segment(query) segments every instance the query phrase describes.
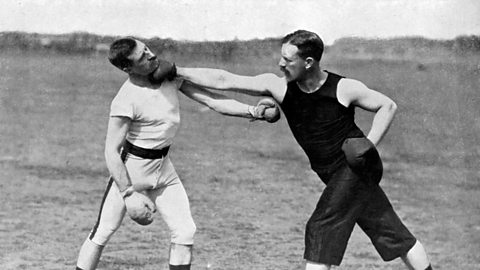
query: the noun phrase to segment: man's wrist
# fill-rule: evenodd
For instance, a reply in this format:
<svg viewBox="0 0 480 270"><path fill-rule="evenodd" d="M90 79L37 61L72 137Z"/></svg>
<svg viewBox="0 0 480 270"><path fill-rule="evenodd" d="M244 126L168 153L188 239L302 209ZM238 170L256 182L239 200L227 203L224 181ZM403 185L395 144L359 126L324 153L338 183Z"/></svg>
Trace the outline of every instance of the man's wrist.
<svg viewBox="0 0 480 270"><path fill-rule="evenodd" d="M135 191L134 187L130 185L131 186L127 186L127 188L122 191L120 191L120 193L123 199L124 199L133 194Z"/></svg>
<svg viewBox="0 0 480 270"><path fill-rule="evenodd" d="M256 118L255 113L255 107L250 105L247 107L248 114L252 117L251 118L255 119Z"/></svg>

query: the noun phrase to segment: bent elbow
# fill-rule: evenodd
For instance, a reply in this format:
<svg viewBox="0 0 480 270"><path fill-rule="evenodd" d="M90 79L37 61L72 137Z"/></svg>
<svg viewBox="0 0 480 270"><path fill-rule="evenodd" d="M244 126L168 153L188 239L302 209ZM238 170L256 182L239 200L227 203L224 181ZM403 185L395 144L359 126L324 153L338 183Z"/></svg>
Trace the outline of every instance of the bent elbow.
<svg viewBox="0 0 480 270"><path fill-rule="evenodd" d="M113 154L111 150L107 149L105 149L104 153L104 157L107 164L109 164L111 162Z"/></svg>
<svg viewBox="0 0 480 270"><path fill-rule="evenodd" d="M388 114L393 118L395 116L397 109L397 104L395 102L391 101L386 104L385 104L384 108L384 112Z"/></svg>
<svg viewBox="0 0 480 270"><path fill-rule="evenodd" d="M110 147L106 146L104 150L104 156L107 163L108 164L109 164L114 160L117 158L120 158L120 150L122 149L117 149Z"/></svg>
<svg viewBox="0 0 480 270"><path fill-rule="evenodd" d="M390 110L393 114L394 113L396 112L398 107L396 103L393 101L392 100L388 106L389 112Z"/></svg>
<svg viewBox="0 0 480 270"><path fill-rule="evenodd" d="M227 81L228 82L227 78L225 74L221 74L215 79L217 80L212 80L216 82L215 88L222 89L228 87Z"/></svg>
<svg viewBox="0 0 480 270"><path fill-rule="evenodd" d="M209 81L212 82L212 88L220 90L224 90L233 88L232 81L230 74L224 71L217 74L212 75L212 76Z"/></svg>

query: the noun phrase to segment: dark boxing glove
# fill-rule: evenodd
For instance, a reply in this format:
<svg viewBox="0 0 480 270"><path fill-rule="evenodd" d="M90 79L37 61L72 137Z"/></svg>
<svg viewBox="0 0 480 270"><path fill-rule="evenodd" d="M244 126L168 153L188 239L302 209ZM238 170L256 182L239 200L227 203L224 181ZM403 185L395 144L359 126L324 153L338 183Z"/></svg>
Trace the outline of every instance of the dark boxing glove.
<svg viewBox="0 0 480 270"><path fill-rule="evenodd" d="M351 169L369 183L378 184L381 180L383 172L383 165L380 157L378 152L372 142L364 137L359 138L347 138L342 145L342 149L345 155L347 162Z"/></svg>
<svg viewBox="0 0 480 270"><path fill-rule="evenodd" d="M170 81L174 79L177 75L176 68L175 64L165 60L159 59L158 60L159 64L156 70L152 72L149 76L149 79L151 83L155 84L159 84L163 82L166 79Z"/></svg>

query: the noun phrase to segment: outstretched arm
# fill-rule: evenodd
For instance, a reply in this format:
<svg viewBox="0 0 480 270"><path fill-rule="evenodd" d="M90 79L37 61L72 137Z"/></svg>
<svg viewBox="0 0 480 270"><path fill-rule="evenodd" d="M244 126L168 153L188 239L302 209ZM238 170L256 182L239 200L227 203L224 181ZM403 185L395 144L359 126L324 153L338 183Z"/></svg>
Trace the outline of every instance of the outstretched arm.
<svg viewBox="0 0 480 270"><path fill-rule="evenodd" d="M184 79L204 87L218 90L237 91L252 95L272 96L278 101L282 100L286 90L286 84L284 79L279 77L272 73L267 73L254 76L245 76L234 74L224 70L207 68L183 68L177 67L177 74Z"/></svg>
<svg viewBox="0 0 480 270"><path fill-rule="evenodd" d="M259 119L263 120L264 116L265 110L271 107L275 106L274 103L257 106L253 106L246 104L240 102L234 99L228 97L221 94L212 92L205 89L197 85L195 85L189 82L183 82L182 86L180 87L180 91L188 97L202 104L207 106L213 110L225 115L248 118L251 119Z"/></svg>
<svg viewBox="0 0 480 270"><path fill-rule="evenodd" d="M338 86L337 96L340 103L347 107L351 105L357 106L365 110L376 113L375 114L370 131L366 137L375 145L378 145L388 130L394 118L397 107L393 100L381 93L370 89L359 81L351 79L342 79Z"/></svg>

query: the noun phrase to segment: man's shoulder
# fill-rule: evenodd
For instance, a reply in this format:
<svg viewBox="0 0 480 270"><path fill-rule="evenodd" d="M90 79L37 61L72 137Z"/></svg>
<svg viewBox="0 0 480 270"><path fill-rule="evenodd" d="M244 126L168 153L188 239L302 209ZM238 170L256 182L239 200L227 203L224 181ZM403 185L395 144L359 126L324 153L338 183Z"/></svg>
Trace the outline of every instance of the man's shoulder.
<svg viewBox="0 0 480 270"><path fill-rule="evenodd" d="M123 92L131 91L136 88L138 88L139 87L134 84L128 79L120 86L118 93Z"/></svg>
<svg viewBox="0 0 480 270"><path fill-rule="evenodd" d="M347 90L352 89L354 90L358 88L364 88L365 86L365 84L359 80L351 78L343 78L339 81L338 85L338 89L345 89Z"/></svg>
<svg viewBox="0 0 480 270"><path fill-rule="evenodd" d="M368 93L369 88L362 82L360 80L348 78L346 78L339 81L337 88L337 97L338 101L347 107L355 100L356 100Z"/></svg>
<svg viewBox="0 0 480 270"><path fill-rule="evenodd" d="M265 89L265 91L275 99L278 103L282 102L285 96L288 87L288 83L285 77L281 77L273 73L265 73L258 76L256 77L260 77L263 81L263 83L261 87Z"/></svg>
<svg viewBox="0 0 480 270"><path fill-rule="evenodd" d="M286 90L288 82L287 81L285 77L281 77L273 73L266 73L258 75L257 74L256 78L263 83L264 87L266 88L273 94L278 93L276 94L282 93Z"/></svg>
<svg viewBox="0 0 480 270"><path fill-rule="evenodd" d="M343 75L336 72L333 72L325 69L325 70L322 71L326 73L327 73L328 76L332 78L343 79L347 77Z"/></svg>
<svg viewBox="0 0 480 270"><path fill-rule="evenodd" d="M132 82L127 79L120 87L112 101L113 102L125 102L130 100L134 97L137 96L132 94L138 86L134 85Z"/></svg>

